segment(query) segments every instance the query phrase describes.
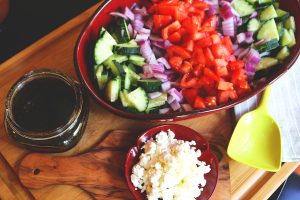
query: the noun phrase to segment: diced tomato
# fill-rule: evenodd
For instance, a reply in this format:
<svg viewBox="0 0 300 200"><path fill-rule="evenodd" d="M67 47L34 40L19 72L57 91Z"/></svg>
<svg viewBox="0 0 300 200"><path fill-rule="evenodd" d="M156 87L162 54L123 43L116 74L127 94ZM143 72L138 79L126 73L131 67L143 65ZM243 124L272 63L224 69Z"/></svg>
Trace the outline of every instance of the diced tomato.
<svg viewBox="0 0 300 200"><path fill-rule="evenodd" d="M172 16L160 15L153 15L153 21L154 29L158 30L165 27L171 23L173 19L172 20Z"/></svg>
<svg viewBox="0 0 300 200"><path fill-rule="evenodd" d="M202 65L195 65L193 69L193 74L197 77L198 77L202 76L203 72L202 74L203 68L206 66Z"/></svg>
<svg viewBox="0 0 300 200"><path fill-rule="evenodd" d="M198 89L184 89L183 88L182 93L185 99L190 105L194 105L195 98L197 97L198 93Z"/></svg>
<svg viewBox="0 0 300 200"><path fill-rule="evenodd" d="M199 65L205 66L206 61L205 58L204 53L202 48L198 48L194 49L194 51L192 61L193 66L194 64Z"/></svg>
<svg viewBox="0 0 300 200"><path fill-rule="evenodd" d="M180 71L185 74L190 73L193 69L193 67L191 63L187 61L184 61L181 67Z"/></svg>
<svg viewBox="0 0 300 200"><path fill-rule="evenodd" d="M200 9L204 10L210 7L209 6L207 3L200 1L194 1L192 4L192 6L197 8Z"/></svg>
<svg viewBox="0 0 300 200"><path fill-rule="evenodd" d="M230 70L235 71L233 70L242 69L244 67L245 63L244 62L240 60L236 60L236 61L229 62L229 66Z"/></svg>
<svg viewBox="0 0 300 200"><path fill-rule="evenodd" d="M208 37L207 36L207 33L199 31L194 31L196 32L192 32L190 36L190 39L194 40L198 40L204 38Z"/></svg>
<svg viewBox="0 0 300 200"><path fill-rule="evenodd" d="M168 38L169 41L173 43L177 43L180 42L181 38L182 40L182 36L179 32L179 31L172 33Z"/></svg>
<svg viewBox="0 0 300 200"><path fill-rule="evenodd" d="M178 6L176 5L157 5L155 9L156 13L161 15L174 16L178 8Z"/></svg>
<svg viewBox="0 0 300 200"><path fill-rule="evenodd" d="M233 55L228 56L226 59L227 62L235 62L236 61L236 57L232 54Z"/></svg>
<svg viewBox="0 0 300 200"><path fill-rule="evenodd" d="M218 21L218 17L215 15L212 16L207 18L202 25L202 29L205 31L211 32L209 31L214 31L217 25Z"/></svg>
<svg viewBox="0 0 300 200"><path fill-rule="evenodd" d="M232 100L236 100L238 97L235 90L227 90L225 91L219 91L218 94L218 102L221 104L227 103L230 99Z"/></svg>
<svg viewBox="0 0 300 200"><path fill-rule="evenodd" d="M251 89L251 88L247 80L238 80L236 84L236 89L238 96L243 96L248 93Z"/></svg>
<svg viewBox="0 0 300 200"><path fill-rule="evenodd" d="M189 40L185 42L182 46L187 50L191 52L193 51L194 47L194 41L193 40Z"/></svg>
<svg viewBox="0 0 300 200"><path fill-rule="evenodd" d="M215 65L217 68L222 67L226 67L228 65L228 61L227 63L224 59L215 59L214 61Z"/></svg>
<svg viewBox="0 0 300 200"><path fill-rule="evenodd" d="M160 3L160 5L165 5L174 6L178 5L179 1L180 0L166 0L160 1L162 0L157 0L156 2L162 1Z"/></svg>
<svg viewBox="0 0 300 200"><path fill-rule="evenodd" d="M233 89L233 84L231 82L221 81L220 81L218 85L218 90L233 90L234 88Z"/></svg>
<svg viewBox="0 0 300 200"><path fill-rule="evenodd" d="M224 58L224 59L231 55L231 54L224 45L220 44L215 44L210 48L212 48L212 52L215 58Z"/></svg>
<svg viewBox="0 0 300 200"><path fill-rule="evenodd" d="M221 43L221 39L219 35L217 34L213 34L212 33L211 38L213 44L217 44Z"/></svg>
<svg viewBox="0 0 300 200"><path fill-rule="evenodd" d="M205 102L202 97L198 96L195 98L194 105L193 107L199 109L207 108L206 107Z"/></svg>
<svg viewBox="0 0 300 200"><path fill-rule="evenodd" d="M204 75L212 80L217 81L219 81L219 77L209 68L205 67L207 68L204 68L203 73Z"/></svg>
<svg viewBox="0 0 300 200"><path fill-rule="evenodd" d="M231 55L233 52L232 42L229 36L225 36L222 40L222 43L227 49L230 53Z"/></svg>
<svg viewBox="0 0 300 200"><path fill-rule="evenodd" d="M167 52L169 57L172 57L176 55L181 57L183 59L187 59L191 58L191 54L186 50L182 47L176 45L172 45L174 46L171 46L167 48Z"/></svg>
<svg viewBox="0 0 300 200"><path fill-rule="evenodd" d="M169 63L171 66L172 67L176 70L179 71L181 66L183 62L183 59L181 57L177 56L172 56L174 57L170 57L169 62Z"/></svg>
<svg viewBox="0 0 300 200"><path fill-rule="evenodd" d="M165 40L167 40L170 34L171 34L179 30L181 26L180 22L178 21L174 21L174 22L162 29L162 38Z"/></svg>
<svg viewBox="0 0 300 200"><path fill-rule="evenodd" d="M238 84L238 81L241 80L245 80L247 77L245 73L245 70L243 69L238 69L234 70L231 74L231 81L234 85Z"/></svg>
<svg viewBox="0 0 300 200"><path fill-rule="evenodd" d="M214 96L208 96L210 97L206 97L205 100L205 105L208 107L213 107L217 105L217 98Z"/></svg>
<svg viewBox="0 0 300 200"><path fill-rule="evenodd" d="M180 87L183 88L192 88L197 87L198 79L196 77L192 77L188 74L187 74L183 75L183 76L180 83Z"/></svg>
<svg viewBox="0 0 300 200"><path fill-rule="evenodd" d="M204 49L204 53L206 61L207 66L211 67L214 66L214 61L215 59L213 55L211 50L209 49L211 48L204 48L203 51Z"/></svg>
<svg viewBox="0 0 300 200"><path fill-rule="evenodd" d="M205 48L206 47L210 47L213 43L212 44L212 39L209 37L206 37L202 38L197 41L197 45L200 47Z"/></svg>

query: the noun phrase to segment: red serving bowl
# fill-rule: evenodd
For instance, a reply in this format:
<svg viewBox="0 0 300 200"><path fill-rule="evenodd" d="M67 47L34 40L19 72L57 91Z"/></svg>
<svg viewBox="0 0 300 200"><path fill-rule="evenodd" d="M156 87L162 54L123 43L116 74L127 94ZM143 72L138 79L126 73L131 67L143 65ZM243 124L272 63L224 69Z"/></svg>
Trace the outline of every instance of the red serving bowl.
<svg viewBox="0 0 300 200"><path fill-rule="evenodd" d="M119 10L126 6L130 7L135 3L141 3L150 2L147 0L105 0L91 18L80 35L75 48L74 55L75 68L81 81L92 95L100 104L114 113L127 118L143 120L149 120L168 121L179 120L201 116L230 108L242 102L259 93L285 73L291 68L299 56L300 50L300 32L296 31L296 44L291 51L291 55L280 65L274 68L270 73L266 75L264 81L257 81L255 88L247 95L229 103L210 108L185 112L177 112L165 114L139 114L127 112L116 107L106 101L103 94L99 92L93 84L91 72L93 68L93 48L98 38L99 30L102 26L106 26L111 22L112 18L109 14L110 12ZM297 0L291 0L287 1L281 0L280 4L283 9L289 11L295 18L297 28L300 29L300 16L298 12L300 11L300 2Z"/></svg>
<svg viewBox="0 0 300 200"><path fill-rule="evenodd" d="M138 200L143 200L147 199L145 193L141 193L139 189L136 190L131 181L130 178L132 171L133 166L139 161L139 157L142 151L141 148L145 142L154 136L161 131L166 131L170 129L174 132L175 138L181 140L190 141L194 140L196 143L196 148L201 150L202 154L199 158L199 160L204 161L211 166L211 170L209 173L204 175L204 176L207 181L206 185L203 189L202 193L196 200L206 200L210 198L214 191L217 183L218 177L218 161L215 155L211 152L208 141L195 131L187 127L181 125L173 124L168 125L161 125L150 129L144 133L139 137L137 141L137 145L131 148L128 153L126 158L125 167L125 177L130 190L134 197Z"/></svg>

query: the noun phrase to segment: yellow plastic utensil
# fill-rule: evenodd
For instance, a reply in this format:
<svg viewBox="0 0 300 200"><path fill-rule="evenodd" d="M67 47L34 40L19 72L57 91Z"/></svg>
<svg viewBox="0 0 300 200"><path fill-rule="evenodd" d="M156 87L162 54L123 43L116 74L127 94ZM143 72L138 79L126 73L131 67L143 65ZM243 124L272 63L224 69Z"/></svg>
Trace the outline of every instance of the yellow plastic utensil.
<svg viewBox="0 0 300 200"><path fill-rule="evenodd" d="M268 103L271 91L270 87L265 90L259 106L257 109L242 116L237 125L234 131L227 150L228 155L233 159L239 162L243 163L252 167L274 172L279 170L281 166L281 156L282 156L280 128L272 117L268 114Z"/></svg>

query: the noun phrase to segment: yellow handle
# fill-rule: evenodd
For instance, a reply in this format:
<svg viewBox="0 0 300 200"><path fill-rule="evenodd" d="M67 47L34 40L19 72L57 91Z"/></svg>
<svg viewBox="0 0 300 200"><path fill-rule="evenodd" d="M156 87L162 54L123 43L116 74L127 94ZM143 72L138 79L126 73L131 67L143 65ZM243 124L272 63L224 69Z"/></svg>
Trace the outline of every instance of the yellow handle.
<svg viewBox="0 0 300 200"><path fill-rule="evenodd" d="M271 85L270 87L269 85L265 90L262 96L262 98L260 102L259 109L263 111L268 112L268 108L269 100L272 89Z"/></svg>

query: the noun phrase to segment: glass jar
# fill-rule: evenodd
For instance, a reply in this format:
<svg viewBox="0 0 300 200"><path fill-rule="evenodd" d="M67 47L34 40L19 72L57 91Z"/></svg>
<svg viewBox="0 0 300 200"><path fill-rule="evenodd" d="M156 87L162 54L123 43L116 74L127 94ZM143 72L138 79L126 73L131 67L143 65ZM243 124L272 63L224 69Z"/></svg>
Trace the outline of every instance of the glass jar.
<svg viewBox="0 0 300 200"><path fill-rule="evenodd" d="M13 85L8 94L6 102L5 121L6 130L11 139L20 145L30 150L41 152L63 152L70 149L78 143L81 138L86 126L88 115L88 100L81 85L65 75L57 71L47 70L37 70L29 72L22 77Z"/></svg>

